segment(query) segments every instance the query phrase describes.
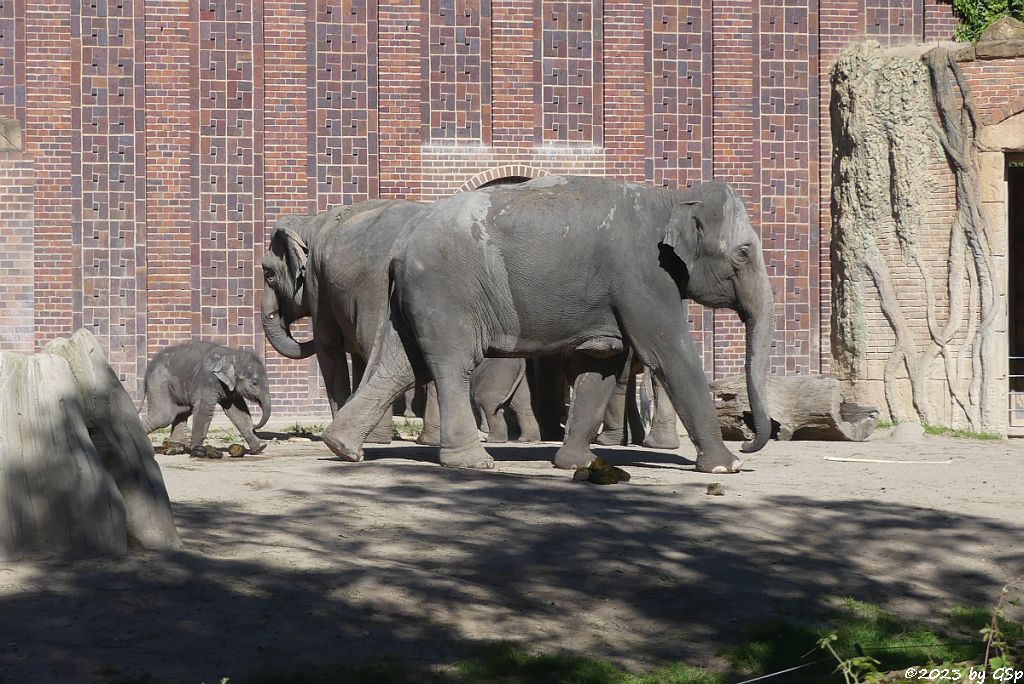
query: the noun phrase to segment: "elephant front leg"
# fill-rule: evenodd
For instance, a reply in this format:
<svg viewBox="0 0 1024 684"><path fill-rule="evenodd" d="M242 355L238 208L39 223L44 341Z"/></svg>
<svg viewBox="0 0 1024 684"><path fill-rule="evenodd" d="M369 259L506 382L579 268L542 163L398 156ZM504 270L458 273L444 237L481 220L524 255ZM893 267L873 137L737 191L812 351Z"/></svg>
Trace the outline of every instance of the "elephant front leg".
<svg viewBox="0 0 1024 684"><path fill-rule="evenodd" d="M373 444L389 444L392 440L394 436L393 405L388 407L378 423L374 427L364 441ZM366 363L363 358L355 354L352 355L353 383L358 386L361 381L366 369Z"/></svg>
<svg viewBox="0 0 1024 684"><path fill-rule="evenodd" d="M505 409L498 405L481 405L481 409L484 413L487 423L487 436L486 441L489 443L505 443L509 441L509 432L507 419L505 413Z"/></svg>
<svg viewBox="0 0 1024 684"><path fill-rule="evenodd" d="M256 454L261 452L267 447L267 442L259 439L254 431L250 412L241 397L233 400L229 399L221 404L227 416L249 447L249 453Z"/></svg>
<svg viewBox="0 0 1024 684"><path fill-rule="evenodd" d="M662 382L655 376L652 381L654 400L654 415L651 428L649 433L642 443L644 447L659 449L679 449L680 443L677 428L677 418L676 413L666 393Z"/></svg>
<svg viewBox="0 0 1024 684"><path fill-rule="evenodd" d="M582 366L574 384L573 399L569 409L564 443L556 453L554 464L556 468L573 469L588 466L595 458L590 446L599 428L609 402L615 390L616 383L626 359L626 353L607 358L595 358L585 357L582 361Z"/></svg>
<svg viewBox="0 0 1024 684"><path fill-rule="evenodd" d="M327 330L325 325L315 327L314 343L317 351L317 359L324 382L329 404L332 414L332 418L336 416L338 409L350 398L353 383L350 379L348 358L340 341L336 340L336 335ZM353 355L352 363L354 371L357 363L356 355Z"/></svg>
<svg viewBox="0 0 1024 684"><path fill-rule="evenodd" d="M339 410L324 434L324 442L340 459L359 462L363 457L362 446L368 436L379 423L397 397L415 384L416 376L399 337L392 326L381 332L383 336L370 360L366 375L353 395Z"/></svg>

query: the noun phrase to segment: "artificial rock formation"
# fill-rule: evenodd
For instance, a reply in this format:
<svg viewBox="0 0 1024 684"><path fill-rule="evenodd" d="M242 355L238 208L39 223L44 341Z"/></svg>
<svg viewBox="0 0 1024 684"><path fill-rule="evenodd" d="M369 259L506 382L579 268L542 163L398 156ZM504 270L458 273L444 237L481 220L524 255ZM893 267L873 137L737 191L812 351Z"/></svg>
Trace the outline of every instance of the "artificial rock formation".
<svg viewBox="0 0 1024 684"><path fill-rule="evenodd" d="M832 192L832 346L835 373L862 397L882 400L889 417L897 422L952 423L980 430L1001 428L996 389L994 264L979 198L975 139L979 123L957 63L946 46L885 50L870 40L847 49L831 69L831 114L833 147ZM951 174L952 203L939 179Z"/></svg>
<svg viewBox="0 0 1024 684"><path fill-rule="evenodd" d="M81 329L69 339L56 340L44 352L33 356L0 351L0 559L8 560L33 555L76 555L124 553L132 543L152 550L180 547L164 482L132 401L106 361L94 336Z"/></svg>

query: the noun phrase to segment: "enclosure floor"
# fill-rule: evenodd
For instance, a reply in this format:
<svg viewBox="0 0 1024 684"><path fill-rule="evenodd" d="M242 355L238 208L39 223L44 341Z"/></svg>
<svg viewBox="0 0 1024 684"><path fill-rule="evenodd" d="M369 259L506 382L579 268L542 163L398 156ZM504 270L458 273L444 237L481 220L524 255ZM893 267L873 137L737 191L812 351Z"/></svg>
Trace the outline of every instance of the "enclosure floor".
<svg viewBox="0 0 1024 684"><path fill-rule="evenodd" d="M939 620L956 604L989 605L1024 565L1024 441L980 442L930 436L913 445L895 444L879 433L866 443L771 443L736 475L712 476L694 472L688 443L678 454L630 448L598 450L632 474L631 482L608 487L577 482L549 465L555 445L492 447L497 469L483 473L438 467L436 450L404 443L369 449L365 463L341 463L319 442L279 442L258 457L204 461L158 455L186 549L169 555L142 553L115 560L24 562L0 566L0 681L87 682L147 675L157 682L243 681L252 670L354 662L379 655L439 666L472 654L483 641L513 638L548 651L569 650L640 670L678 659L715 666L719 648L738 642L745 626L816 614L844 595L874 602L908 617ZM953 462L931 465L825 462L824 456ZM725 496L706 495L709 482L722 482Z"/></svg>

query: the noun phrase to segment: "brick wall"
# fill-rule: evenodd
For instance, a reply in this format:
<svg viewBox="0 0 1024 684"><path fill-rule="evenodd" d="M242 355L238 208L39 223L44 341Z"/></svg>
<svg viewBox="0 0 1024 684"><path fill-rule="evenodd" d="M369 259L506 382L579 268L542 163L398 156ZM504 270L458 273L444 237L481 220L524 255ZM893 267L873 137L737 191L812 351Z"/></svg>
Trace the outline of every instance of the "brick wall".
<svg viewBox="0 0 1024 684"><path fill-rule="evenodd" d="M763 237L776 294L777 340L772 364L777 372L814 373L828 370L829 149L827 70L836 53L851 41L870 36L890 44L948 37L956 24L945 0L768 0L260 0L127 0L111 3L0 0L0 115L23 124L25 157L1 172L33 175L31 203L25 204L23 177L0 191L0 216L22 215L31 205L32 255L30 272L35 346L84 324L98 333L127 387L135 393L148 357L167 344L199 337L255 348L266 356L280 413L325 412L315 361L289 362L266 348L256 315L262 284L257 263L276 218L379 196L430 200L507 175L531 177L553 172L606 175L676 188L718 177L738 186ZM690 308L693 334L710 375L736 373L742 365L742 329L733 313ZM991 103L980 96L986 116L997 116L999 87L1019 71L994 77ZM24 239L3 225L5 248Z"/></svg>
<svg viewBox="0 0 1024 684"><path fill-rule="evenodd" d="M3 248L0 252L0 306L0 349L4 349L29 353L33 351L34 341L33 222L33 162L17 152L0 152L0 232Z"/></svg>

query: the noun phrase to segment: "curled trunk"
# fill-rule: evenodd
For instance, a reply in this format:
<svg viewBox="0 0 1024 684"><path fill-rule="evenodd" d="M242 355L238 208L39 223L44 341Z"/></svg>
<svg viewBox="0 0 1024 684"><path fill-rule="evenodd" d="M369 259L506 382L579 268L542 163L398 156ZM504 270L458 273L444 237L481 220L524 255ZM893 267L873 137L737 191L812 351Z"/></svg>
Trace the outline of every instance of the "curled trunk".
<svg viewBox="0 0 1024 684"><path fill-rule="evenodd" d="M262 314L262 323L266 337L276 351L287 358L299 360L307 358L315 354L315 348L312 340L298 342L291 335L288 322L276 311L269 312L265 310Z"/></svg>

